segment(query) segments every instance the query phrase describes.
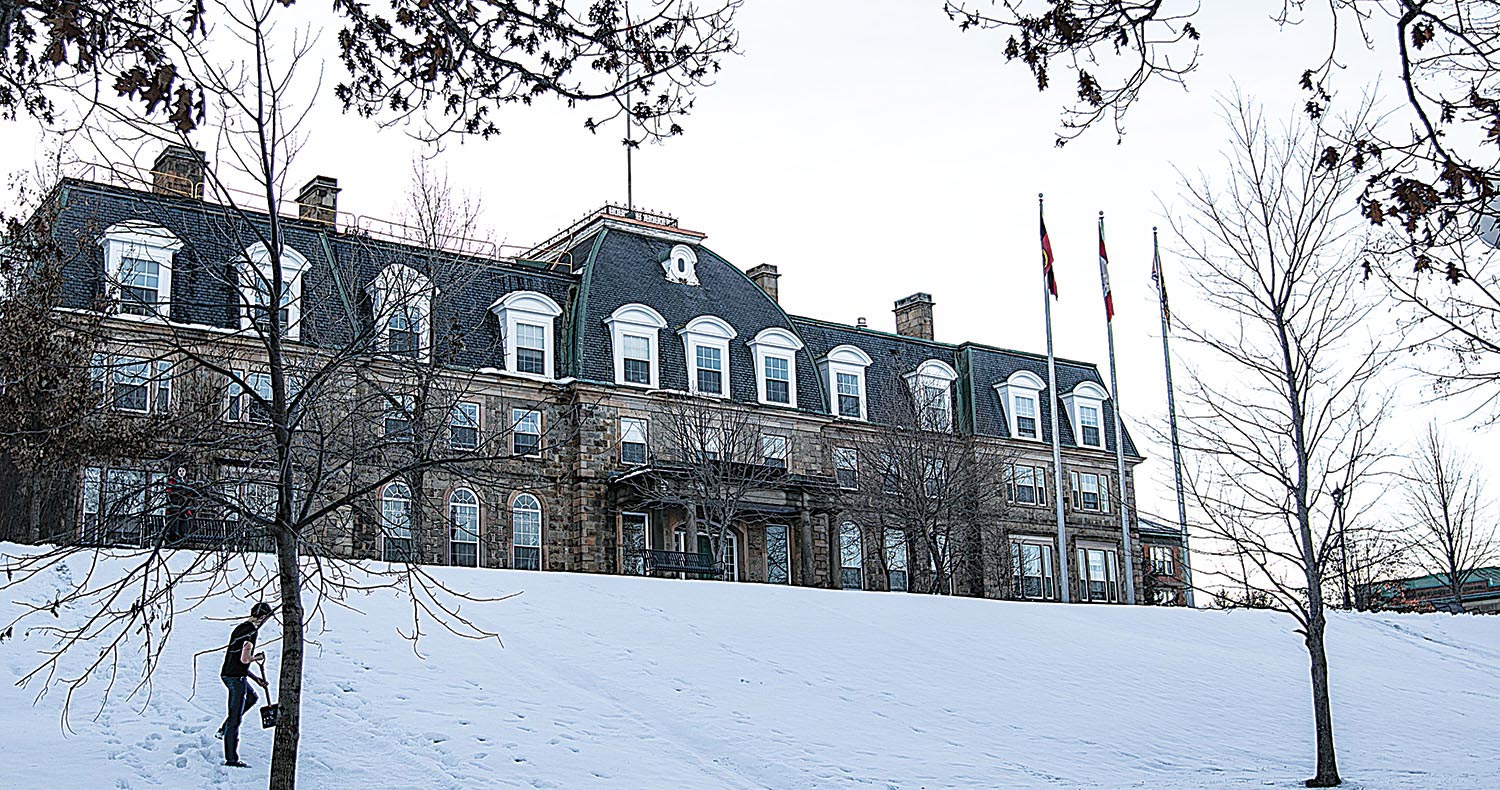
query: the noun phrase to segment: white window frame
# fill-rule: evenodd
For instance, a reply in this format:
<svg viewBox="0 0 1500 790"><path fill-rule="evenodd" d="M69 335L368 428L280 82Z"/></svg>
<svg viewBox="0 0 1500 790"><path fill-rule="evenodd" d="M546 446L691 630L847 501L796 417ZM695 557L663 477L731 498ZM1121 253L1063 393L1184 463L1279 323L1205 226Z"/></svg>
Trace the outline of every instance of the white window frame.
<svg viewBox="0 0 1500 790"><path fill-rule="evenodd" d="M1010 464L1007 469L1007 499L1010 503L1027 507L1041 507L1047 505L1047 467L1030 461L1016 464ZM1024 503L1019 496L1019 492L1023 487L1033 490L1033 501ZM1021 470L1026 470L1032 481L1029 486L1023 486L1019 483Z"/></svg>
<svg viewBox="0 0 1500 790"><path fill-rule="evenodd" d="M504 362L505 372L510 375L537 380L553 380L555 376L555 319L562 314L562 309L551 298L537 291L512 291L491 304L490 309L496 316L500 324L504 347ZM544 341L544 372L540 374L520 372L517 368L517 326L520 322L542 326Z"/></svg>
<svg viewBox="0 0 1500 790"><path fill-rule="evenodd" d="M1055 544L1048 539L1019 537L1011 541L1012 564L1014 577L1013 582L1013 594L1018 598L1026 600L1058 600L1058 591L1056 572ZM1040 582L1038 595L1026 595L1021 554L1023 547L1034 547L1040 550Z"/></svg>
<svg viewBox="0 0 1500 790"><path fill-rule="evenodd" d="M1040 377L1029 371L1022 370L1014 373L1004 382L994 385L1006 416L1009 436L1018 440L1041 442L1045 441L1045 432L1042 425L1042 400L1041 393L1047 389ZM1035 408L1036 436L1026 436L1021 434L1018 427L1018 415L1017 400L1030 398Z"/></svg>
<svg viewBox="0 0 1500 790"><path fill-rule="evenodd" d="M478 495L468 485L459 485L452 490L448 496L449 540L448 560L450 565L458 565L454 560L454 547L459 544L473 546L474 554L474 565L465 564L461 567L479 567L479 546L482 527L482 510ZM472 508L473 528L471 538L460 539L460 529L457 517L459 508ZM459 494L466 494L472 502L458 502Z"/></svg>
<svg viewBox="0 0 1500 790"><path fill-rule="evenodd" d="M250 370L237 370L228 382L226 396L225 421L231 422L269 425L269 419L264 421L251 418L255 404L249 391L240 382L250 386L266 402L268 411L273 393L270 372Z"/></svg>
<svg viewBox="0 0 1500 790"><path fill-rule="evenodd" d="M659 367L659 332L668 326L666 320L655 310L645 304L631 303L616 309L604 322L610 331L614 362L614 380L617 385L650 389L660 388ZM645 383L627 382L625 374L625 338L629 334L647 339L649 355L649 381Z"/></svg>
<svg viewBox="0 0 1500 790"><path fill-rule="evenodd" d="M668 254L660 263L667 281L696 286L700 284L696 274L696 267L698 260L697 253L692 247L682 244L677 244L671 248Z"/></svg>
<svg viewBox="0 0 1500 790"><path fill-rule="evenodd" d="M464 451L476 451L482 442L481 426L482 412L481 404L476 401L460 401L455 403L450 407L449 420L449 444L452 449ZM474 433L474 441L472 446L463 445L458 442L454 432L455 428L472 428ZM462 414L464 418L462 423L455 418ZM469 415L472 411L472 423Z"/></svg>
<svg viewBox="0 0 1500 790"><path fill-rule="evenodd" d="M857 523L850 521L840 522L838 535L839 567L839 585L841 589L865 589L863 561L863 531ZM843 573L845 569L855 569L859 570L860 580L858 586L852 587L845 584ZM850 535L853 541L853 553L851 554L849 545ZM851 558L855 560L854 564L844 564Z"/></svg>
<svg viewBox="0 0 1500 790"><path fill-rule="evenodd" d="M388 562L399 562L403 560L388 559L392 556L387 543L388 538L407 541L406 553L406 561L417 560L411 554L414 548L411 532L411 510L413 503L411 487L403 481L392 481L382 488L380 493L381 551L381 559ZM393 522L389 506L404 502L404 527ZM396 494L395 489L404 490L404 495Z"/></svg>
<svg viewBox="0 0 1500 790"><path fill-rule="evenodd" d="M172 382L171 361L121 355L95 354L92 359L90 374L95 392L99 396L101 405L110 410L130 414L151 415L165 415L171 412ZM146 396L145 409L120 408L115 401L117 387L121 385L125 369L138 366L144 368L144 377L135 385L144 387Z"/></svg>
<svg viewBox="0 0 1500 790"><path fill-rule="evenodd" d="M415 401L415 396L408 394L397 394L395 395L386 395L382 413L381 430L381 437L392 441L409 442L414 441ZM391 432L391 422L393 415L399 418L405 418L405 431Z"/></svg>
<svg viewBox="0 0 1500 790"><path fill-rule="evenodd" d="M857 448L843 447L835 447L832 452L835 480L839 488L846 490L857 490L859 486L859 454ZM846 486L839 475L841 469L851 470L854 484Z"/></svg>
<svg viewBox="0 0 1500 790"><path fill-rule="evenodd" d="M1107 393L1100 385L1086 381L1079 384L1069 393L1062 397L1070 423L1073 428L1075 445L1082 448L1105 449L1107 445L1104 427L1104 415L1103 404L1109 398ZM1085 407L1094 409L1098 416L1099 440L1097 444L1089 444L1084 442L1082 421L1082 411Z"/></svg>
<svg viewBox="0 0 1500 790"><path fill-rule="evenodd" d="M620 462L626 465L637 466L649 463L650 457L650 444L649 439L650 423L649 419L640 417L621 417L619 421L620 439ZM642 448L642 460L638 462L626 460L624 448L625 444L639 444ZM639 442L629 441L634 436L638 436Z"/></svg>
<svg viewBox="0 0 1500 790"><path fill-rule="evenodd" d="M433 288L430 278L409 266L395 262L381 270L367 290L371 298L377 333L377 351L392 352L390 341L390 323L399 311L415 319L418 344L414 358L427 362L431 357L431 307Z"/></svg>
<svg viewBox="0 0 1500 790"><path fill-rule="evenodd" d="M829 395L829 414L840 419L866 421L870 418L867 401L867 393L866 370L872 362L868 354L856 346L845 344L832 349L819 361L820 373L826 384ZM856 416L842 415L839 408L838 373L854 375L858 383L858 398L860 415Z"/></svg>
<svg viewBox="0 0 1500 790"><path fill-rule="evenodd" d="M1073 510L1085 513L1096 513L1107 514L1111 512L1110 491L1110 479L1108 473L1096 472L1083 472L1076 470L1069 470L1070 502ZM1096 494L1098 498L1098 507L1091 508L1085 506L1083 497L1085 480L1093 480L1096 487Z"/></svg>
<svg viewBox="0 0 1500 790"><path fill-rule="evenodd" d="M545 429L543 416L540 409L517 406L511 407L510 440L512 455L519 457L540 457L544 449L544 437ZM535 415L536 433L527 435L536 435L536 445L532 452L522 453L518 450L515 439L521 433L520 428L523 421L530 415Z"/></svg>
<svg viewBox="0 0 1500 790"><path fill-rule="evenodd" d="M1079 602L1119 603L1121 599L1119 575L1120 571L1118 546L1107 544L1080 543L1076 548L1077 574L1079 582ZM1104 552L1105 577L1101 579L1094 579L1088 564L1088 560L1091 552ZM1095 598L1090 592L1089 585L1091 581L1105 584L1104 596Z"/></svg>
<svg viewBox="0 0 1500 790"><path fill-rule="evenodd" d="M791 331L778 327L772 327L761 331L749 343L753 353L756 375L758 402L764 405L794 409L798 406L797 383L797 357L804 345ZM788 401L784 403L770 400L768 396L768 379L766 373L766 361L771 358L784 360L787 364Z"/></svg>
<svg viewBox="0 0 1500 790"><path fill-rule="evenodd" d="M1148 549L1150 570L1153 574L1169 576L1174 576L1176 561L1174 548L1170 546L1150 545Z"/></svg>
<svg viewBox="0 0 1500 790"><path fill-rule="evenodd" d="M523 492L516 495L510 503L511 539L511 564L513 568L520 569L516 560L517 556L516 551L520 548L536 549L537 557L537 567L524 570L541 570L544 566L543 548L545 529L544 511L539 497L529 492ZM528 515L535 512L537 522L536 543L521 543L518 539L519 533L516 528L517 516L524 513ZM534 507L523 505L524 500L534 503Z"/></svg>
<svg viewBox="0 0 1500 790"><path fill-rule="evenodd" d="M705 397L732 399L732 388L730 342L738 333L727 321L713 315L701 315L691 320L678 333L683 339L689 392ZM716 348L720 351L722 393L707 393L699 391L697 353L699 347Z"/></svg>
<svg viewBox="0 0 1500 790"><path fill-rule="evenodd" d="M269 286L271 278L272 256L264 244L258 242L245 250L238 263L238 285L240 321L241 330L249 331L254 329L253 315L256 310L257 283L263 279ZM304 276L310 265L306 257L291 247L284 246L280 255L283 281L286 290L288 319L284 335L289 340L299 340L302 320L302 295ZM273 301L277 300L277 295L271 295ZM273 312L280 312L273 304Z"/></svg>
<svg viewBox="0 0 1500 790"><path fill-rule="evenodd" d="M913 371L904 377L914 404L918 426L924 430L940 432L952 432L954 425L953 384L958 378L955 370L945 362L935 359L927 359ZM941 404L940 415L936 420L928 419L930 404L926 393L927 389L940 390L936 402Z"/></svg>
<svg viewBox="0 0 1500 790"><path fill-rule="evenodd" d="M789 459L790 437L784 434L764 432L760 434L761 458L763 465L776 467L785 470L789 470ZM767 463L773 460L779 461L779 464Z"/></svg>
<svg viewBox="0 0 1500 790"><path fill-rule="evenodd" d="M884 548L886 563L888 590L893 591L910 591L911 583L909 564L909 548L906 534L901 529L887 528L884 531ZM902 583L899 588L891 583L891 577L898 572L902 574Z"/></svg>
<svg viewBox="0 0 1500 790"><path fill-rule="evenodd" d="M123 317L140 320L169 319L172 293L174 256L183 246L183 242L163 227L139 220L128 220L109 227L100 239L104 257L106 280L106 294L112 307L110 312ZM127 258L146 260L155 263L158 268L157 304L145 315L121 312L122 305L120 287L124 263Z"/></svg>

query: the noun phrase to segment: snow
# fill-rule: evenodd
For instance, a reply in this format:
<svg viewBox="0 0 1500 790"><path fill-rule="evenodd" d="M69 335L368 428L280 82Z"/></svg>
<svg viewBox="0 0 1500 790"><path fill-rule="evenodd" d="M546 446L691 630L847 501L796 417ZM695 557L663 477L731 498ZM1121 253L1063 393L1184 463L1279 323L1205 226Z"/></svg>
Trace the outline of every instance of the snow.
<svg viewBox="0 0 1500 790"><path fill-rule="evenodd" d="M396 631L410 629L411 603L389 590L350 600L354 610L333 608L309 653L300 785L309 788L951 788L1233 788L1298 786L1313 766L1306 659L1289 618L1275 614L1020 603L537 572L437 569L439 577L478 594L524 593L473 613L503 632L504 644L466 640L429 628L417 654ZM1335 615L1329 637L1340 768L1352 788L1499 788L1500 618L1439 615ZM225 597L179 620L150 698L114 699L95 717L102 684L89 684L74 701L70 735L60 725L62 695L0 683L1 769L9 787L186 788L264 786L271 739L252 713L243 728L241 751L251 770L223 768L215 730L224 713L217 654L199 660L195 694L192 653L220 644L249 603ZM19 632L0 644L0 679L12 682L37 663L45 638ZM19 610L14 601L49 599L70 577L53 572L6 591L0 609L7 623Z"/></svg>

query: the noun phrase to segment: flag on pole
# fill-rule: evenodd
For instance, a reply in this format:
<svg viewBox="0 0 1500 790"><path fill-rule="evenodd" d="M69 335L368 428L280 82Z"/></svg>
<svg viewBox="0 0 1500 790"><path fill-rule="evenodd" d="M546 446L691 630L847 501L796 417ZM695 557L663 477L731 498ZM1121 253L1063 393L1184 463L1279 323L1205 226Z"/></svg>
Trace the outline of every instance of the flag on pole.
<svg viewBox="0 0 1500 790"><path fill-rule="evenodd" d="M1167 292L1162 264L1156 237L1155 229L1153 229L1153 249L1154 253L1152 277L1157 287L1162 315L1165 321L1170 321Z"/></svg>
<svg viewBox="0 0 1500 790"><path fill-rule="evenodd" d="M1102 211L1099 222L1099 253L1102 289L1107 321L1112 321L1114 310L1112 300L1112 292L1108 272L1108 265L1103 226Z"/></svg>
<svg viewBox="0 0 1500 790"><path fill-rule="evenodd" d="M1041 239L1041 245L1044 273L1048 290L1052 297L1057 299L1058 291L1054 268L1054 257L1050 241L1045 225L1044 217L1039 206L1039 212Z"/></svg>

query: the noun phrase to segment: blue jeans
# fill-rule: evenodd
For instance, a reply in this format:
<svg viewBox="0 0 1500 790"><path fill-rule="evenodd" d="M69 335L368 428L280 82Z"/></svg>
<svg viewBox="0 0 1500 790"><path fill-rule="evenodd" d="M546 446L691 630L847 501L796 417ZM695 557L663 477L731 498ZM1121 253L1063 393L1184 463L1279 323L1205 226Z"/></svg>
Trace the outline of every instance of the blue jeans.
<svg viewBox="0 0 1500 790"><path fill-rule="evenodd" d="M251 709L258 701L258 695L248 686L247 677L220 676L228 690L228 716L221 727L224 737L224 753L225 761L230 763L239 761L238 750L239 729L244 712Z"/></svg>

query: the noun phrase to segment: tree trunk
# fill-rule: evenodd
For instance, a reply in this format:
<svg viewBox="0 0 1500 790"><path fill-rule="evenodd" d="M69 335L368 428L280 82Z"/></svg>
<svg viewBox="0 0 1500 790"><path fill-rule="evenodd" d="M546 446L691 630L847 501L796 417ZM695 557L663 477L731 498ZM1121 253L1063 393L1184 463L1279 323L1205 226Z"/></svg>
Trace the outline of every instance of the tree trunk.
<svg viewBox="0 0 1500 790"><path fill-rule="evenodd" d="M1316 732L1317 765L1316 775L1304 783L1309 787L1333 787L1342 784L1337 769L1332 723L1327 661L1324 646L1325 621L1319 613L1310 620L1305 641L1309 653Z"/></svg>
<svg viewBox="0 0 1500 790"><path fill-rule="evenodd" d="M270 790L295 790L300 729L300 708L304 654L304 617L301 596L297 535L291 528L283 526L276 531L276 542L283 636L278 691L278 717L274 738L269 786Z"/></svg>

